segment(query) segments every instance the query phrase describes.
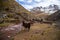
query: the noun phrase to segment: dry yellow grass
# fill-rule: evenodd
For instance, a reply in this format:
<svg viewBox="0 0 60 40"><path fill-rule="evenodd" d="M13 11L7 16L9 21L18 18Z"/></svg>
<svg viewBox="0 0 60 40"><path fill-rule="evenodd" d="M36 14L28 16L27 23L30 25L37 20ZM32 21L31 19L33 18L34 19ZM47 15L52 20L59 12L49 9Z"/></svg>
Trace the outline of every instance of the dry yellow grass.
<svg viewBox="0 0 60 40"><path fill-rule="evenodd" d="M43 24L35 23L32 27L31 25L31 30L29 32L25 31L23 31L17 35L15 36L14 40L59 40L60 36L59 35L58 37L59 33L60 30L57 29L52 26L47 24Z"/></svg>

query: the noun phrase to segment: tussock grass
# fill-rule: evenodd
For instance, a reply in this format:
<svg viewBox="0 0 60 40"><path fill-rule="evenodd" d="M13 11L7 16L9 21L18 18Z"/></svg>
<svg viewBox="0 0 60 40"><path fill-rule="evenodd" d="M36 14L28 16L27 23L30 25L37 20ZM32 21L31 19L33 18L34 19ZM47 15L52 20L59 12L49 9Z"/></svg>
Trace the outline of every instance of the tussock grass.
<svg viewBox="0 0 60 40"><path fill-rule="evenodd" d="M60 40L60 30L55 27L51 25L45 24L40 24L36 23L30 28L32 29L28 32L24 32L22 33L20 32L21 33L16 35L14 40Z"/></svg>

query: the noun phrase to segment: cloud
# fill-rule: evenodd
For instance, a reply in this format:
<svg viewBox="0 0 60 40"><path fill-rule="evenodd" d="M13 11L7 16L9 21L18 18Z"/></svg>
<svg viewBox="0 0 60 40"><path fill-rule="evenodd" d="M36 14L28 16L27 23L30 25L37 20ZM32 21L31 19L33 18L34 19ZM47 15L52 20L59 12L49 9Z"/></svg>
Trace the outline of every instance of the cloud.
<svg viewBox="0 0 60 40"><path fill-rule="evenodd" d="M42 0L33 0L36 2L40 2Z"/></svg>
<svg viewBox="0 0 60 40"><path fill-rule="evenodd" d="M22 6L28 10L33 8L33 6L29 5L24 5Z"/></svg>
<svg viewBox="0 0 60 40"><path fill-rule="evenodd" d="M25 1L23 0L17 0L20 1Z"/></svg>
<svg viewBox="0 0 60 40"><path fill-rule="evenodd" d="M60 1L58 0L39 0L41 1L38 0L39 2L40 3L35 3L35 6L44 6L42 7L46 6L45 7L52 4L60 5ZM36 1L37 1L37 0L36 0Z"/></svg>
<svg viewBox="0 0 60 40"><path fill-rule="evenodd" d="M31 3L33 1L31 0L25 0L29 3Z"/></svg>
<svg viewBox="0 0 60 40"><path fill-rule="evenodd" d="M30 8L42 6L44 7L48 6L52 4L55 4L60 6L60 0L16 0L27 9L29 10Z"/></svg>

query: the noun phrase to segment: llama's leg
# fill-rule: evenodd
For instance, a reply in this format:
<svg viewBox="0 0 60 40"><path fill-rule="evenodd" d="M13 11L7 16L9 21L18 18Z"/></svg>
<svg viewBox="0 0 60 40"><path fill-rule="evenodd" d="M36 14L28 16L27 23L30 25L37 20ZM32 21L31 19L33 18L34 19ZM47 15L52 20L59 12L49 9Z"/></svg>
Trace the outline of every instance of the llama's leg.
<svg viewBox="0 0 60 40"><path fill-rule="evenodd" d="M30 31L30 25L28 28L28 31Z"/></svg>

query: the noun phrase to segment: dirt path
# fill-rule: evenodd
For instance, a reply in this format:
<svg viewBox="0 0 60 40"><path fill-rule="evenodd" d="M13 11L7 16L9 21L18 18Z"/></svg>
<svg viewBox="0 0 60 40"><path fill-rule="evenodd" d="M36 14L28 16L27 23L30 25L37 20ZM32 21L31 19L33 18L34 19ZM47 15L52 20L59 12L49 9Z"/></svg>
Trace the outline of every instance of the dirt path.
<svg viewBox="0 0 60 40"><path fill-rule="evenodd" d="M52 26L48 24L44 24L36 23L32 26L31 27L31 28L29 32L27 31L21 31L21 33L19 33L19 34L15 36L14 40L47 40L48 37L47 37L49 33L47 35L47 32L51 30L51 32L53 28L50 27ZM52 38L51 35L50 38ZM52 32L51 34L53 35ZM45 33L45 31L46 31L46 32Z"/></svg>

